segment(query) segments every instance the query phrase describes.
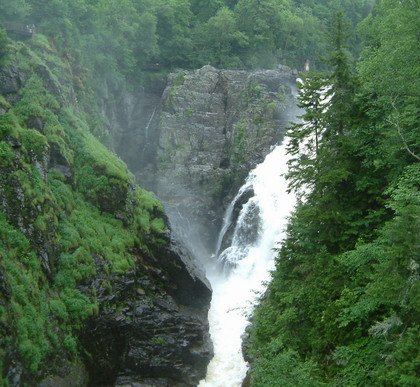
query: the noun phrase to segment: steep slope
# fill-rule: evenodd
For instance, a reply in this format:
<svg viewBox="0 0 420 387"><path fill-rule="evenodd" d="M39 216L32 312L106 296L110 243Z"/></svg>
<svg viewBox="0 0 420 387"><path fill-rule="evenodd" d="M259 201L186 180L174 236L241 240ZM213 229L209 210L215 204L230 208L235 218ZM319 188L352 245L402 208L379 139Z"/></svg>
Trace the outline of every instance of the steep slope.
<svg viewBox="0 0 420 387"><path fill-rule="evenodd" d="M71 65L60 58L42 35L37 35L28 43L10 42L8 59L0 69L0 280L0 384L53 386L62 385L124 385L134 382L150 385L170 383L174 385L195 385L203 376L212 351L208 336L207 314L211 293L208 283L194 266L186 252L171 238L163 208L154 196L137 186L124 163L100 144L92 134L82 105L77 101L84 91L83 86L75 93L73 86L79 74L72 73Z"/></svg>

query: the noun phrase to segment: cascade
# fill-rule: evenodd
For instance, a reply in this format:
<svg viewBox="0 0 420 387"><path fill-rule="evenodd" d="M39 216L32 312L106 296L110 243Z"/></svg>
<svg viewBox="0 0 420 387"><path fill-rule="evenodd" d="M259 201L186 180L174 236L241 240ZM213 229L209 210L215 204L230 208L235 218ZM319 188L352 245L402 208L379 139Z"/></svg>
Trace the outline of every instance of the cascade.
<svg viewBox="0 0 420 387"><path fill-rule="evenodd" d="M274 148L264 161L250 173L245 183L227 210L224 219L224 223L217 242L216 252L220 249L224 235L230 224L235 203L244 191L252 187L255 194L243 206L236 221L231 245L217 254L219 263L208 270L207 275L213 287L213 297L209 315L211 337L214 345L215 356L209 365L206 378L200 382L199 387L240 387L249 367L243 358L241 348L243 334L248 323L247 319L257 294L263 290L263 281L269 280L269 272L274 266L274 248L282 239L287 218L295 202L293 195L287 193L287 185L283 175L287 171L286 146L283 144ZM225 264L220 266L220 261Z"/></svg>
<svg viewBox="0 0 420 387"><path fill-rule="evenodd" d="M219 255L222 244L223 239L226 233L232 222L232 217L234 208L236 203L245 191L252 187L252 182L248 178L244 185L239 189L238 193L229 205L224 215L223 220L223 224L217 240L215 252L217 257Z"/></svg>

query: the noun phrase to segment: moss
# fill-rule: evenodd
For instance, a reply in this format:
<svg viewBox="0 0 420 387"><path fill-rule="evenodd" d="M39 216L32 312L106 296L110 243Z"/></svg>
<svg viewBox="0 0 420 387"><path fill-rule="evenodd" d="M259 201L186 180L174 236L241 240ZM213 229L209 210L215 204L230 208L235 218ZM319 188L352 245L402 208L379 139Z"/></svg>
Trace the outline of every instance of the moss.
<svg viewBox="0 0 420 387"><path fill-rule="evenodd" d="M34 223L35 228L39 231L44 232L48 231L47 230L47 226L46 217L42 215L41 215L39 216L38 216Z"/></svg>
<svg viewBox="0 0 420 387"><path fill-rule="evenodd" d="M166 225L163 219L161 218L154 218L150 224L150 229L154 232L160 234L164 232L166 228Z"/></svg>
<svg viewBox="0 0 420 387"><path fill-rule="evenodd" d="M0 95L0 108L7 109L7 110L10 109L11 106L9 102L7 102L3 95Z"/></svg>
<svg viewBox="0 0 420 387"><path fill-rule="evenodd" d="M0 165L4 167L10 165L13 161L14 157L14 153L12 147L5 142L4 141L0 141Z"/></svg>
<svg viewBox="0 0 420 387"><path fill-rule="evenodd" d="M36 130L32 129L20 129L18 132L18 137L24 147L27 151L34 152L37 154L40 154L45 151L48 147L48 143L47 138Z"/></svg>
<svg viewBox="0 0 420 387"><path fill-rule="evenodd" d="M77 353L77 340L73 337L70 335L66 335L63 341L65 347L72 353Z"/></svg>
<svg viewBox="0 0 420 387"><path fill-rule="evenodd" d="M91 257L94 255L110 263L112 272L125 272L133 266L134 262L132 257L128 250L134 246L137 240L133 233L125 229L121 221L117 220L110 214L102 213L94 206L85 202L80 194L73 192L70 187L61 180L56 170L50 174L51 185L55 196L65 199L58 202L62 207L61 219L59 220L60 250L67 253L60 255L57 277L57 282L59 286L73 285L82 279L95 275L95 263Z"/></svg>
<svg viewBox="0 0 420 387"><path fill-rule="evenodd" d="M172 83L175 87L184 85L185 80L185 76L184 72L179 72L174 78Z"/></svg>
<svg viewBox="0 0 420 387"><path fill-rule="evenodd" d="M30 41L30 44L33 48L41 50L45 52L54 53L54 51L49 42L47 37L40 33L38 33L34 35Z"/></svg>
<svg viewBox="0 0 420 387"><path fill-rule="evenodd" d="M17 131L20 127L18 120L16 116L13 111L8 111L8 112L4 114L0 114L0 138L4 138L8 136L15 136Z"/></svg>
<svg viewBox="0 0 420 387"><path fill-rule="evenodd" d="M64 321L69 318L65 304L63 303L61 299L57 298L55 299L51 299L49 302L49 307L52 315L61 320Z"/></svg>
<svg viewBox="0 0 420 387"><path fill-rule="evenodd" d="M194 112L193 108L189 107L186 110L185 108L184 115L186 117L192 117L194 113Z"/></svg>
<svg viewBox="0 0 420 387"><path fill-rule="evenodd" d="M167 343L167 342L164 338L159 336L156 336L152 338L151 341L156 344L162 345L166 345Z"/></svg>
<svg viewBox="0 0 420 387"><path fill-rule="evenodd" d="M43 36L38 36L30 45L39 51L39 55L21 43L13 44L10 50L14 63L19 63L19 69L26 71L27 79L19 92L20 100L12 105L0 98L0 105L9 110L0 117L0 165L2 172L0 181L8 214L0 213L0 264L5 283L10 292L10 303L0 307L0 319L11 329L10 340L0 351L0 367L2 371L4 354L17 349L24 367L36 376L55 352L71 359L78 357L77 329L81 327L86 319L98 312L99 308L94 288L91 295L84 285L91 283L100 267L105 277L114 273L125 273L133 269L135 264L134 253L138 254L140 247L146 250L150 239L156 239L167 229L162 215L163 207L154 195L134 185L134 177L129 173L125 164L92 135L92 126L79 106L73 106L66 89L57 83L66 65L55 57L54 51ZM44 159L50 149L60 153L74 173L74 181L54 168L49 171L47 180L34 164ZM41 262L44 258L36 252L41 248L50 248L48 256L52 271L52 278L45 273ZM24 221L26 235L12 224L15 215ZM104 204L111 203L118 207L118 220L115 211L105 211ZM98 285L112 291L112 284L108 278Z"/></svg>
<svg viewBox="0 0 420 387"><path fill-rule="evenodd" d="M277 107L277 103L275 101L271 101L273 102L268 103L266 107L269 110L274 111Z"/></svg>
<svg viewBox="0 0 420 387"><path fill-rule="evenodd" d="M19 92L21 99L14 109L21 119L21 124L31 116L44 117L45 110L54 110L59 108L59 104L54 96L53 96L46 90L43 79L36 74L32 74L23 87Z"/></svg>
<svg viewBox="0 0 420 387"><path fill-rule="evenodd" d="M47 337L48 323L47 288L43 284L41 267L35 253L31 251L29 242L23 234L8 224L2 212L0 212L0 253L2 257L1 264L7 275L6 279L10 290L10 302L7 307L14 321L15 337L17 348L22 358L33 373L39 368L41 362L51 350L52 344Z"/></svg>
<svg viewBox="0 0 420 387"><path fill-rule="evenodd" d="M247 94L245 99L249 102L255 101L257 99L261 97L265 89L261 86L257 84L255 80L251 79L248 82L246 90Z"/></svg>

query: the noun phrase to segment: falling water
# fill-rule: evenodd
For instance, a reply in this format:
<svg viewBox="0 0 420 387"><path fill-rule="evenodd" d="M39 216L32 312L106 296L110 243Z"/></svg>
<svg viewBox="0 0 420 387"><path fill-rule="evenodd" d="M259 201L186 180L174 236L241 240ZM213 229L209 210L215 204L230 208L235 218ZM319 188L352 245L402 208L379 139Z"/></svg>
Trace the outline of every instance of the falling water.
<svg viewBox="0 0 420 387"><path fill-rule="evenodd" d="M273 249L282 238L287 217L294 204L294 197L286 192L287 187L283 175L286 171L287 162L284 144L276 147L259 166L252 171L247 179L242 191L252 185L255 194L242 208L236 223L232 245L219 254L218 259L230 264L224 266L229 268L229 273L216 268L209 270L208 276L213 288L213 298L209 315L210 331L214 345L215 355L208 368L206 379L200 382L199 387L239 387L246 375L248 366L243 358L241 350L242 337L247 324L247 316L250 312L257 293L263 290L262 282L269 279L269 272L273 267L274 254ZM238 194L226 212L224 225L216 248L220 248L224 234L228 228L233 208L240 195Z"/></svg>
<svg viewBox="0 0 420 387"><path fill-rule="evenodd" d="M246 183L242 186L233 200L228 207L224 215L222 228L219 234L218 239L216 245L216 254L217 256L220 252L221 246L222 246L223 238L228 229L230 225L232 220L232 216L235 205L235 204L245 191L251 187L252 187L252 181L249 179L247 179Z"/></svg>
<svg viewBox="0 0 420 387"><path fill-rule="evenodd" d="M144 131L145 133L145 142L147 145L149 138L149 129L155 115L156 111L157 108L155 107L152 113L146 126Z"/></svg>

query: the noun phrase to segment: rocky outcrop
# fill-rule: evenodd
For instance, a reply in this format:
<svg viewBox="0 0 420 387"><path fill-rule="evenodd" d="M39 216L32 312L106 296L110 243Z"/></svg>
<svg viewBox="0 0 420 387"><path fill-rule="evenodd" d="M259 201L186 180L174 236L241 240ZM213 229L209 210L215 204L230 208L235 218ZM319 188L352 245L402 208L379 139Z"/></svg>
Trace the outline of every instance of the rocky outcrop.
<svg viewBox="0 0 420 387"><path fill-rule="evenodd" d="M291 117L289 106L294 106L292 90L295 86L296 72L284 66L274 70L264 70L253 72L215 69L209 65L195 71L180 71L169 76L167 86L151 120L148 124L147 164L143 156L138 156L138 162L130 161L123 153L139 181L155 192L165 204L169 217L185 243L194 240L195 247L200 240L207 251L212 251L224 210L251 169L264 158L271 146L281 140L284 129ZM145 131L140 124L136 130ZM137 147L139 155L142 147Z"/></svg>
<svg viewBox="0 0 420 387"><path fill-rule="evenodd" d="M81 343L89 351L85 362L90 372L90 385L95 386L107 385L113 380L116 386L130 386L134 385L151 386L161 385L168 386L196 386L205 375L207 364L212 355L212 348L208 333L207 311L211 296L210 285L194 268L187 263L188 257L173 240L167 249L166 245L154 246L154 254L138 256L137 270L127 275L114 277L112 281L112 292L106 291L95 279L100 303L107 306L99 315L89 320L81 335Z"/></svg>

